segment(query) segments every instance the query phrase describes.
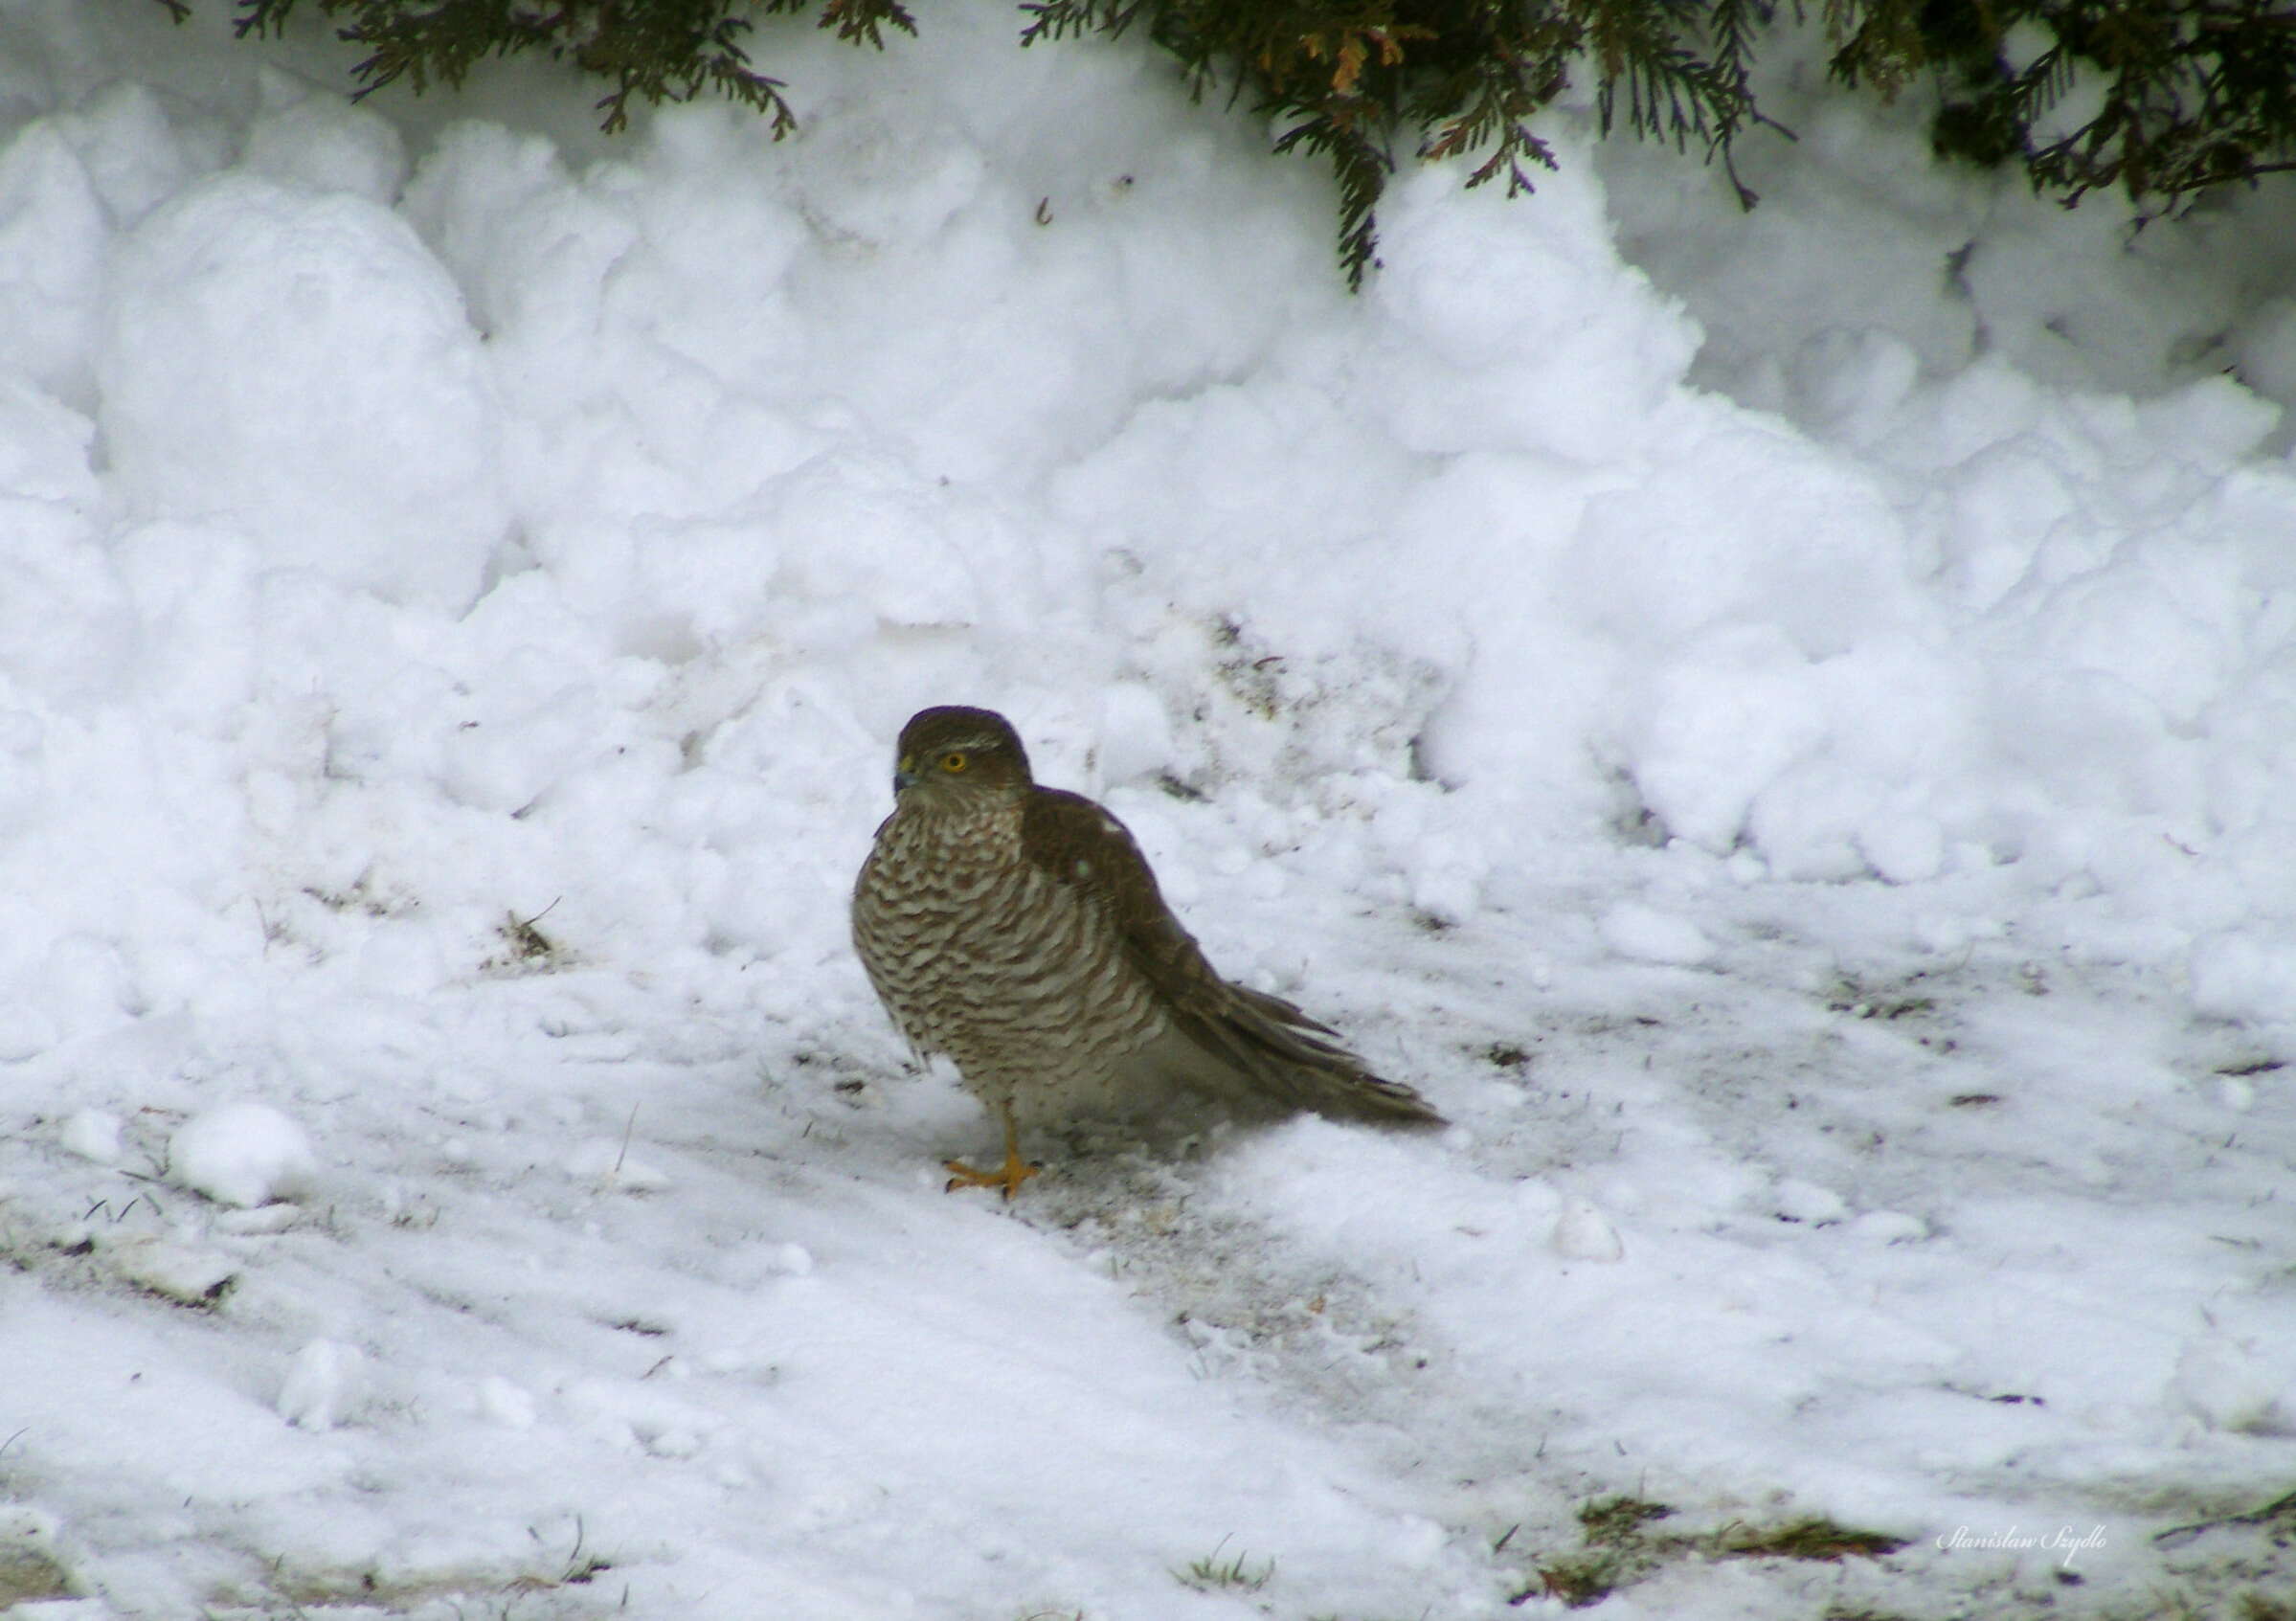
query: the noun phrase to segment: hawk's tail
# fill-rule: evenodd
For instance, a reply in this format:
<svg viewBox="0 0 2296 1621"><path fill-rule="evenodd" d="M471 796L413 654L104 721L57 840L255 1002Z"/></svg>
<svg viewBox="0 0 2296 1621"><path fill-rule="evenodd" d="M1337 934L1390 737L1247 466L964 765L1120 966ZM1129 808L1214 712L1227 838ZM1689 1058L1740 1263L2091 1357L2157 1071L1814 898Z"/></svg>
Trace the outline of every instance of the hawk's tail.
<svg viewBox="0 0 2296 1621"><path fill-rule="evenodd" d="M1179 1022L1182 1032L1211 1065L1191 1065L1186 1079L1205 1090L1288 1110L1308 1110L1332 1117L1398 1125L1440 1126L1448 1122L1414 1088L1380 1077L1339 1043L1338 1034L1285 1000L1228 982L1221 1005Z"/></svg>

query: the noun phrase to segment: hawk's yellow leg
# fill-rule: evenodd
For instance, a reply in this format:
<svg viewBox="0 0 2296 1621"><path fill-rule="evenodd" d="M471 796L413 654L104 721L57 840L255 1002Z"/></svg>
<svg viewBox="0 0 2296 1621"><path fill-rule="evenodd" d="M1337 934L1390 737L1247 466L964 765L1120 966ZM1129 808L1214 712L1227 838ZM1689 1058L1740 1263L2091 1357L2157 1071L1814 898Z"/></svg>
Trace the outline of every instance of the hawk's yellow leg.
<svg viewBox="0 0 2296 1621"><path fill-rule="evenodd" d="M1003 1164L999 1168L983 1171L956 1159L945 1162L945 1168L953 1174L943 1191L974 1187L993 1187L1001 1189L1002 1198L1009 1201L1025 1181L1039 1174L1042 1167L1021 1159L1018 1128L1010 1103L1003 1103L999 1110L1003 1128L1006 1153Z"/></svg>

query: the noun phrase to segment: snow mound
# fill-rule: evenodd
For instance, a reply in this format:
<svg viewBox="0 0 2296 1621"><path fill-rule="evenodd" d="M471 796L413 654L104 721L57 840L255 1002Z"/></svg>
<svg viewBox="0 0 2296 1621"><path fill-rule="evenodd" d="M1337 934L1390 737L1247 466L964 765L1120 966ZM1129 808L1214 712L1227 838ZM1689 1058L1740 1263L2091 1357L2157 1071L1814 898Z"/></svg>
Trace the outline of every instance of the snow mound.
<svg viewBox="0 0 2296 1621"><path fill-rule="evenodd" d="M176 1129L169 1143L169 1175L178 1183L222 1204L246 1208L307 1195L315 1184L318 1168L313 1147L304 1129L284 1113L268 1105L249 1102L225 1105L196 1114Z"/></svg>
<svg viewBox="0 0 2296 1621"><path fill-rule="evenodd" d="M149 516L226 519L246 527L268 566L304 568L400 603L457 614L470 605L509 517L498 472L500 425L480 348L454 284L404 220L378 203L347 191L319 192L230 173L195 187L146 217L119 246L97 363L102 426L122 492Z"/></svg>

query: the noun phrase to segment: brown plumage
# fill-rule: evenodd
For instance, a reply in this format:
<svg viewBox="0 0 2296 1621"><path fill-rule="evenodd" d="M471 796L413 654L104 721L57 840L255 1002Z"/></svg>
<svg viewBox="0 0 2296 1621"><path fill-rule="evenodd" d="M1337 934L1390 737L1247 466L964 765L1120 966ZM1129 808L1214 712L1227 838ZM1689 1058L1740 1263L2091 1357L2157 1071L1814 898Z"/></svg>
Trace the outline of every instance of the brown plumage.
<svg viewBox="0 0 2296 1621"><path fill-rule="evenodd" d="M987 1173L952 1161L952 1185L995 1185L1008 1197L1034 1170L1019 1154L1020 1127L1092 1114L1135 1114L1182 1089L1253 1114L1314 1112L1395 1124L1441 1124L1441 1118L1412 1089L1373 1075L1326 1027L1287 1002L1223 979L1166 905L1139 847L1116 819L1086 797L1034 785L1022 741L1003 717L986 709L942 706L918 712L897 743L896 802L856 881L852 936L866 971L893 1022L920 1055L946 1054L1004 1126L1006 1163Z"/></svg>

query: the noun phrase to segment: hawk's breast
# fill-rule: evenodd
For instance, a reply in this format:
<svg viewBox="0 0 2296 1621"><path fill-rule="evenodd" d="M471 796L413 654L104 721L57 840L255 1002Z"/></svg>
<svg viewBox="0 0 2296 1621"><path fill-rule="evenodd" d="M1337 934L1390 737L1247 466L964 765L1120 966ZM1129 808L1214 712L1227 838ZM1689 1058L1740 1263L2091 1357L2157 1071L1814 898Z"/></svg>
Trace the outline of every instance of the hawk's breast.
<svg viewBox="0 0 2296 1621"><path fill-rule="evenodd" d="M1022 848L1020 805L1007 800L967 814L900 808L884 825L857 884L852 916L856 948L880 997L903 1032L920 1050L949 1055L974 1088L1000 1094L1091 1093L1111 1086L1114 1065L1160 1033L1165 1017L1151 985L1125 957L1120 935L1097 903L1027 859Z"/></svg>

